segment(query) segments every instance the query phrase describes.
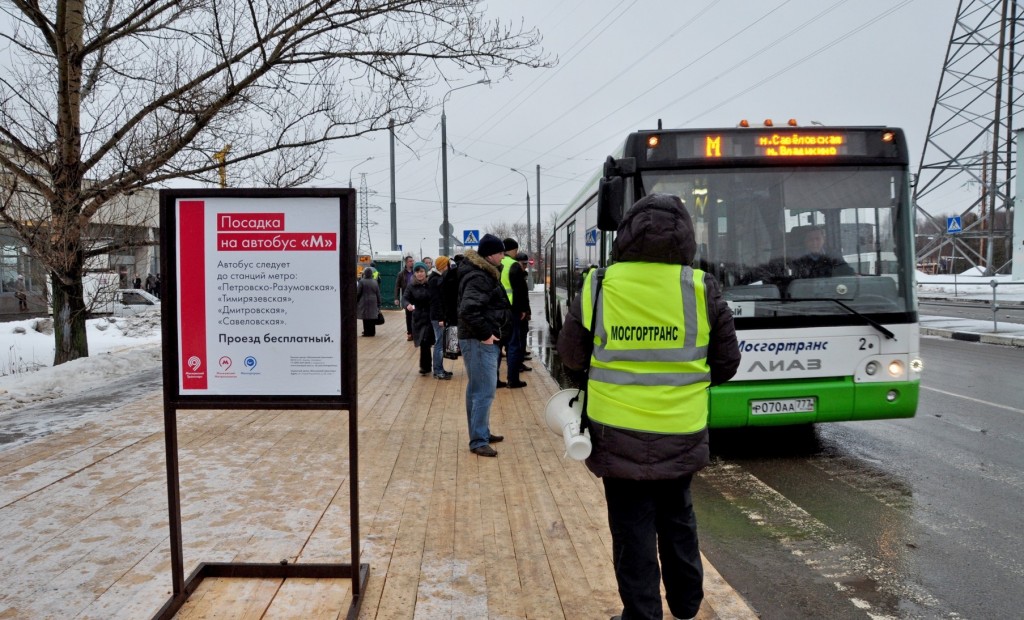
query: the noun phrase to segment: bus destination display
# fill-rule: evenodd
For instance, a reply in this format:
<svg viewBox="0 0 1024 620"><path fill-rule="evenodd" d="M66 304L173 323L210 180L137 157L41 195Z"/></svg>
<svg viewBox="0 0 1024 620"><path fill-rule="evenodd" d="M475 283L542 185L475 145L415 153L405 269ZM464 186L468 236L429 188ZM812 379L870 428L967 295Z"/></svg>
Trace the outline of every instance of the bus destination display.
<svg viewBox="0 0 1024 620"><path fill-rule="evenodd" d="M901 155L892 130L831 130L827 131L789 130L762 130L742 129L733 131L725 130L651 134L646 136L646 158L647 162L691 160L762 159L793 160L807 158L827 159L849 157L897 158Z"/></svg>

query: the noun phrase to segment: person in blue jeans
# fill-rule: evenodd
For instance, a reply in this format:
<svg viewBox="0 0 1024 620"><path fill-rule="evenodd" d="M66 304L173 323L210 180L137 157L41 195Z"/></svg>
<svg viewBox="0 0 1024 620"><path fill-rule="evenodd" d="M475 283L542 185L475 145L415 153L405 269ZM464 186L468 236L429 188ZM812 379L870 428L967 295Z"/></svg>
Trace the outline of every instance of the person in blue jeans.
<svg viewBox="0 0 1024 620"><path fill-rule="evenodd" d="M490 444L502 441L504 437L491 433L489 415L496 391L496 378L500 340L511 337L512 312L508 297L500 280L499 266L504 255L504 244L495 235L485 234L481 239L476 251L468 250L458 268L459 284L458 320L460 345L467 375L466 406L470 450L479 456L495 457L498 453Z"/></svg>

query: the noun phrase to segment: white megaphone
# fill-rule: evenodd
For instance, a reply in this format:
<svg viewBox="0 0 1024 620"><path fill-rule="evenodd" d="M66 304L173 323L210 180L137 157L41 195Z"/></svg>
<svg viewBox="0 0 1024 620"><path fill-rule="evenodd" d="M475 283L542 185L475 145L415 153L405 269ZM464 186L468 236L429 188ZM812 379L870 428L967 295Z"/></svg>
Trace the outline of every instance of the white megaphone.
<svg viewBox="0 0 1024 620"><path fill-rule="evenodd" d="M592 447L588 431L580 432L580 423L583 410L584 391L577 389L566 389L558 392L548 399L545 410L545 421L549 428L555 433L562 436L564 440L567 454L574 460L583 460L589 457Z"/></svg>

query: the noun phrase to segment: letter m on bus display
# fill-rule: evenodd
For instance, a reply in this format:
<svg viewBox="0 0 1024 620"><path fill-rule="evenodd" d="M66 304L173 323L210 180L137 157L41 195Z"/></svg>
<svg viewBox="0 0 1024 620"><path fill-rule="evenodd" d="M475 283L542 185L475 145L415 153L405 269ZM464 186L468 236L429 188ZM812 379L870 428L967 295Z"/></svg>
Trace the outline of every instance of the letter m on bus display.
<svg viewBox="0 0 1024 620"><path fill-rule="evenodd" d="M706 136L706 157L721 157L721 136Z"/></svg>

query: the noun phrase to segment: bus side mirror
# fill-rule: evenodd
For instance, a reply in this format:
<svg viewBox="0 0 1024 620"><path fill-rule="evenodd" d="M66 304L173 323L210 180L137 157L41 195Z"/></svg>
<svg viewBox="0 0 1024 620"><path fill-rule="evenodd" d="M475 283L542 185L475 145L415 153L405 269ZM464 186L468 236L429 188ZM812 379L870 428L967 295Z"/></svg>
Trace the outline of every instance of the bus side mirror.
<svg viewBox="0 0 1024 620"><path fill-rule="evenodd" d="M623 178L618 176L601 178L599 182L597 226L600 231L616 231L622 219L622 208L624 201L624 195Z"/></svg>

